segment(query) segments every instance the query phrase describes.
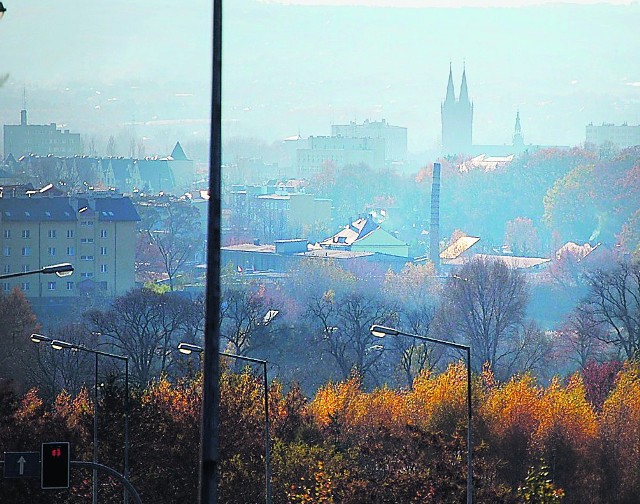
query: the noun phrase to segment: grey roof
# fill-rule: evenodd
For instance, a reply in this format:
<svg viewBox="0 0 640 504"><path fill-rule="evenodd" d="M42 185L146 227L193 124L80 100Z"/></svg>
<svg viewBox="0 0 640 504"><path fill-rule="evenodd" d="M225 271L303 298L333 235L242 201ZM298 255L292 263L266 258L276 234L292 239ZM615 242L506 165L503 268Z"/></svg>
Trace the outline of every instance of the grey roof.
<svg viewBox="0 0 640 504"><path fill-rule="evenodd" d="M32 222L43 221L75 221L76 217L74 209L70 206L68 198L0 198L0 207L1 219L4 221L28 221Z"/></svg>
<svg viewBox="0 0 640 504"><path fill-rule="evenodd" d="M139 221L140 218L132 202L129 198L121 197L109 197L105 198L100 198L95 200L96 215L100 221Z"/></svg>
<svg viewBox="0 0 640 504"><path fill-rule="evenodd" d="M0 219L4 221L26 221L33 222L52 221L77 221L78 215L70 203L70 197L34 197L30 198L12 197L10 198L0 198ZM95 198L95 212L91 210L91 204L88 199L80 197L78 201L78 209L87 208L86 216L90 216L100 221L139 221L140 218L130 199L125 197L113 197Z"/></svg>

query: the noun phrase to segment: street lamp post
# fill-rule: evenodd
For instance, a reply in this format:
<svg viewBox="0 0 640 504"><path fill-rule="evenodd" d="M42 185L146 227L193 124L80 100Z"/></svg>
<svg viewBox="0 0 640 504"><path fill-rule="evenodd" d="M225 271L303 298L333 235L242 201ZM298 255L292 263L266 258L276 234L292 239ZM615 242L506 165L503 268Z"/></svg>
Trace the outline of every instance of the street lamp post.
<svg viewBox="0 0 640 504"><path fill-rule="evenodd" d="M63 277L71 275L73 273L74 269L73 265L69 263L59 263L61 264L49 265L37 270L33 270L13 273L5 274L0 275L0 280L37 274L54 274L59 277Z"/></svg>
<svg viewBox="0 0 640 504"><path fill-rule="evenodd" d="M472 504L473 500L473 484L472 461L472 398L471 375L471 346L458 343L405 332L397 329L378 325L372 325L370 329L371 334L377 337L394 336L401 335L425 341L444 345L461 350L466 351L467 385L467 504Z"/></svg>
<svg viewBox="0 0 640 504"><path fill-rule="evenodd" d="M46 342L51 344L52 348L56 350L68 349L74 351L82 351L93 354L95 358L94 391L94 408L93 431L93 462L98 464L98 419L97 415L98 395L98 360L99 356L109 357L124 361L125 365L125 406L124 429L124 467L123 476L128 480L129 460L129 357L89 348L83 345L66 342L38 334L31 334L31 340L36 343ZM97 503L98 478L96 469L93 470L93 504ZM126 504L128 501L128 492L125 488L124 499Z"/></svg>
<svg viewBox="0 0 640 504"><path fill-rule="evenodd" d="M219 352L219 355L241 360L262 365L263 371L264 401L265 423L265 486L266 504L271 504L271 482L270 453L270 428L269 417L268 394L268 390L267 361L265 360L223 352ZM201 353L205 350L203 347L183 342L178 345L178 350L182 353L188 355L194 352Z"/></svg>

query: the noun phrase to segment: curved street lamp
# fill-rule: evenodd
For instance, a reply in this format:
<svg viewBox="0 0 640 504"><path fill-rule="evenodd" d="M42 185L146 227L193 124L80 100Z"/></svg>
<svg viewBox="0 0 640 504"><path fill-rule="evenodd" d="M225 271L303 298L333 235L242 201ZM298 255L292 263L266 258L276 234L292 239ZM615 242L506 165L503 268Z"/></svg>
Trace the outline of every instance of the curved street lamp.
<svg viewBox="0 0 640 504"><path fill-rule="evenodd" d="M447 346L466 351L467 383L467 480L467 504L472 504L473 500L473 484L472 461L472 404L471 381L471 346L458 343L405 332L398 329L379 325L372 325L370 331L372 335L381 338L388 336L396 336L400 335Z"/></svg>
<svg viewBox="0 0 640 504"><path fill-rule="evenodd" d="M82 351L89 353L94 354L95 358L94 393L94 401L95 403L93 433L93 462L98 463L98 420L97 416L98 394L98 356L104 356L114 358L125 362L125 401L124 434L124 469L123 474L124 478L128 480L129 461L129 357L89 348L85 346L51 338L43 335L35 333L31 335L31 340L35 343L50 343L53 349L58 350L67 349L75 352ZM94 468L93 497L93 503L96 504L97 500L97 470ZM124 501L128 503L128 492L125 488L125 494Z"/></svg>
<svg viewBox="0 0 640 504"><path fill-rule="evenodd" d="M0 280L30 275L39 274L54 274L60 277L65 277L70 275L73 273L74 269L73 265L69 263L62 263L58 264L46 266L40 269L6 274L0 275Z"/></svg>
<svg viewBox="0 0 640 504"><path fill-rule="evenodd" d="M271 477L270 460L271 456L270 451L270 444L268 394L267 361L260 359L222 352L219 352L219 355L224 356L262 365L263 369L264 399L265 423L265 486L266 504L271 504ZM183 354L188 355L194 352L199 353L204 353L204 348L197 345L182 342L178 344L177 349Z"/></svg>

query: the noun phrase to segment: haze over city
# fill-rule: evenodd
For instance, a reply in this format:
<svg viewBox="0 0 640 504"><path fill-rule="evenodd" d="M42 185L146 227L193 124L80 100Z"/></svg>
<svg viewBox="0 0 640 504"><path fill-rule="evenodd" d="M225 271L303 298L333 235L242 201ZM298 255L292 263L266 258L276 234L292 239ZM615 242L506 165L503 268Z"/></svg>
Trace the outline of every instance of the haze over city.
<svg viewBox="0 0 640 504"><path fill-rule="evenodd" d="M520 2L518 8L480 8L458 1L459 8L441 8L442 2L406 1L391 9L392 2L262 2L243 0L224 4L223 137L253 137L270 143L298 133L305 136L329 134L331 124L380 119L408 128L408 149L422 161L419 153L433 150L440 143L440 107L451 62L456 86L466 65L470 97L474 104L474 143L510 144L516 111L520 111L525 141L537 144L572 145L583 143L586 123L640 123L640 39L635 31L640 21L640 5L614 1L595 5ZM207 141L210 79L210 4L198 0L179 7L169 2L66 2L64 9L41 0L13 5L0 28L0 44L4 47L0 71L10 76L0 95L0 121L17 124L25 90L30 123L56 123L77 132L98 137L100 145L125 130L146 138L148 154L166 154L177 139L187 144Z"/></svg>
<svg viewBox="0 0 640 504"><path fill-rule="evenodd" d="M0 314L0 502L34 504L104 502L234 504L341 503L637 504L640 488L640 16L638 1L430 0L135 0L1 1L0 8Z"/></svg>

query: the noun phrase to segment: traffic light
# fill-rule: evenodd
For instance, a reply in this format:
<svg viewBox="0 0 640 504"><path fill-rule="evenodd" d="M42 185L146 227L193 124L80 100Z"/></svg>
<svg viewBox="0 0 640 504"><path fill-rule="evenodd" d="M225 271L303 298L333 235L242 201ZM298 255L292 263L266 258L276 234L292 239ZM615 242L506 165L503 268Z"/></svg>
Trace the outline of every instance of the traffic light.
<svg viewBox="0 0 640 504"><path fill-rule="evenodd" d="M69 488L70 447L68 442L50 442L48 443L42 443L41 454L41 489L60 489Z"/></svg>

